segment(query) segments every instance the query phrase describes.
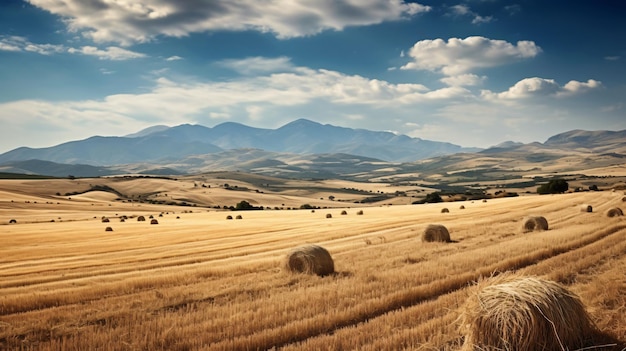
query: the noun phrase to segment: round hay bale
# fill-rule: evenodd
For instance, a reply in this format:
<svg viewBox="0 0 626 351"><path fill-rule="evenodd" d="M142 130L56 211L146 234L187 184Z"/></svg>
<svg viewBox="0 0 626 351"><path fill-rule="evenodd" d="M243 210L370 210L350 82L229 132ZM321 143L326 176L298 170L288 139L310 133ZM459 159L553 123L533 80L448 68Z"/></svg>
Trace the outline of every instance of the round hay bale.
<svg viewBox="0 0 626 351"><path fill-rule="evenodd" d="M590 213L593 212L593 209L591 205L582 204L580 208L581 212L586 212Z"/></svg>
<svg viewBox="0 0 626 351"><path fill-rule="evenodd" d="M462 205L458 208L461 209L465 209L465 207L466 206Z"/></svg>
<svg viewBox="0 0 626 351"><path fill-rule="evenodd" d="M15 224L18 222L14 219L10 219L9 222L9 224Z"/></svg>
<svg viewBox="0 0 626 351"><path fill-rule="evenodd" d="M237 219L243 219L242 215L238 215L234 218Z"/></svg>
<svg viewBox="0 0 626 351"><path fill-rule="evenodd" d="M449 231L445 226L437 224L431 224L427 226L422 235L422 242L451 242Z"/></svg>
<svg viewBox="0 0 626 351"><path fill-rule="evenodd" d="M332 218L332 214L328 213L327 215L326 213L326 218Z"/></svg>
<svg viewBox="0 0 626 351"><path fill-rule="evenodd" d="M614 207L616 208L612 208L607 211L606 214L608 217L612 217L623 216L623 211L620 209L622 208Z"/></svg>
<svg viewBox="0 0 626 351"><path fill-rule="evenodd" d="M114 230L113 229L112 227L106 227L105 230L106 232L110 232Z"/></svg>
<svg viewBox="0 0 626 351"><path fill-rule="evenodd" d="M101 223L108 223L110 222L109 218L103 217L101 221L103 222Z"/></svg>
<svg viewBox="0 0 626 351"><path fill-rule="evenodd" d="M448 208L442 208L441 211L441 213L448 213L450 212Z"/></svg>
<svg viewBox="0 0 626 351"><path fill-rule="evenodd" d="M538 350L580 350L589 345L584 345L597 335L597 331L585 310L584 306L578 297L556 282L532 277L514 277L507 275L478 284L479 290L468 298L462 310L461 319L461 331L465 336L462 350L500 350L515 351Z"/></svg>
<svg viewBox="0 0 626 351"><path fill-rule="evenodd" d="M532 216L527 218L524 221L523 228L523 232L528 232L537 231L548 230L548 223L544 216Z"/></svg>
<svg viewBox="0 0 626 351"><path fill-rule="evenodd" d="M324 276L334 273L334 262L329 252L323 247L316 245L305 245L291 250L287 255L284 262L285 269L293 273L299 273L312 274L320 276Z"/></svg>
<svg viewBox="0 0 626 351"><path fill-rule="evenodd" d="M232 220L233 219L232 215L227 215L226 219L228 220Z"/></svg>
<svg viewBox="0 0 626 351"><path fill-rule="evenodd" d="M622 200L622 202L626 202L626 197L623 197Z"/></svg>
<svg viewBox="0 0 626 351"><path fill-rule="evenodd" d="M125 220L126 219L122 218L121 217L120 222L125 222Z"/></svg>
<svg viewBox="0 0 626 351"><path fill-rule="evenodd" d="M150 224L155 225L155 224L159 224L158 220L156 219L152 219L150 222Z"/></svg>
<svg viewBox="0 0 626 351"><path fill-rule="evenodd" d="M347 215L348 214L346 210L343 210L341 213L341 215Z"/></svg>
<svg viewBox="0 0 626 351"><path fill-rule="evenodd" d="M144 221L146 220L144 216L138 216L137 219L137 221Z"/></svg>
<svg viewBox="0 0 626 351"><path fill-rule="evenodd" d="M363 210L360 210L355 214L359 215L363 215L364 214Z"/></svg>

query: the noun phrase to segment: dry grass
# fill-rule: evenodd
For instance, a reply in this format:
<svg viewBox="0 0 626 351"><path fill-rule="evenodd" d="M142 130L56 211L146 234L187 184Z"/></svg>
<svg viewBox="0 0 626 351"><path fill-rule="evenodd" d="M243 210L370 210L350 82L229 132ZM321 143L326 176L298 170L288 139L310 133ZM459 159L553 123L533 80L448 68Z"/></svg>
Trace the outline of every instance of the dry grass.
<svg viewBox="0 0 626 351"><path fill-rule="evenodd" d="M306 211L245 211L245 221L224 221L225 212L194 207L193 213L182 213L190 208L111 202L103 197L94 200L58 199L59 205L46 205L51 199L29 191L45 192L38 184L13 182L10 187L0 182L0 321L0 349L48 350L268 350L459 350L464 339L455 322L474 282L497 272L511 271L555 281L578 295L598 328L624 341L626 337L626 222L606 219L603 213L621 202L621 195L604 192L587 192L550 196L521 196L517 198L495 199L446 217L441 224L453 229L455 245L433 245L416 241L416 235L429 224L441 204L377 206L367 207L367 216L346 216L332 221ZM316 243L330 251L338 272L324 277L305 274L286 274L279 268L288 251L305 243ZM538 236L519 234L520 218L534 210L550 219L550 230ZM115 224L115 231L104 234L100 217L116 218L163 213L156 227L132 220ZM141 187L147 192L163 184L150 179L149 185L139 182L119 182L127 192ZM584 202L593 205L597 213L582 216L572 209ZM39 204L10 203L19 197L37 200ZM16 219L18 224L8 225L9 219ZM54 224L49 220L63 217Z"/></svg>

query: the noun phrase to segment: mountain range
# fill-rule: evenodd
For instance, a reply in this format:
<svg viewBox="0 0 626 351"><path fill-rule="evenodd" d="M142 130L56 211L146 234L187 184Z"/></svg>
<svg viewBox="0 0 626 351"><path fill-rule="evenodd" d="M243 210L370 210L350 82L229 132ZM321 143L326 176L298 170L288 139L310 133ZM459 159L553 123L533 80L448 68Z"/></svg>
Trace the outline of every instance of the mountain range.
<svg viewBox="0 0 626 351"><path fill-rule="evenodd" d="M317 123L306 119L299 119L276 129L262 129L231 122L223 123L211 128L199 125L185 124L173 127L156 126L122 137L110 137L94 136L83 140L67 142L53 147L39 148L20 147L0 155L0 164L12 161L35 159L71 164L81 163L98 166L106 166L142 162L160 162L177 160L188 156L215 153L228 150L253 148L273 152L282 152L300 154L344 153L394 162L407 162L452 153L477 151L477 148L465 148L449 143L430 141L387 132L380 132L361 129L352 129Z"/></svg>
<svg viewBox="0 0 626 351"><path fill-rule="evenodd" d="M423 177L445 174L459 174L466 171L498 172L537 169L565 171L623 163L626 158L626 131L591 131L575 130L552 136L543 143L536 142L527 144L509 141L487 149L465 148L454 144L425 140L392 133L346 128L299 119L276 129L262 129L229 122L210 128L198 125L154 126L135 133L119 137L94 136L83 140L72 141L48 148L36 148L21 147L0 155L0 172L64 176L71 175L83 177L133 173L142 174L174 175L200 173L218 170L234 170L278 176L305 178L345 178L367 180L377 177L397 177L402 174L419 174Z"/></svg>

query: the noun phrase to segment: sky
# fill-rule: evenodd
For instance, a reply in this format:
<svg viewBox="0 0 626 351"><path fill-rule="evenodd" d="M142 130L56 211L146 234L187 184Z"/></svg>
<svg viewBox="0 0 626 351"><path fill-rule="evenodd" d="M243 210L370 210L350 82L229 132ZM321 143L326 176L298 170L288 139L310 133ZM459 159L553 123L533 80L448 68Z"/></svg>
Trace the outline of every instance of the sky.
<svg viewBox="0 0 626 351"><path fill-rule="evenodd" d="M19 147L47 147L96 135L123 136L154 125L198 124L210 127L226 122L236 122L259 128L276 128L300 118L337 126L392 132L429 140L448 142L467 147L489 147L506 141L543 142L550 136L574 129L595 130L626 130L626 2L621 0L453 0L449 1L359 0L1 0L0 11L0 153Z"/></svg>

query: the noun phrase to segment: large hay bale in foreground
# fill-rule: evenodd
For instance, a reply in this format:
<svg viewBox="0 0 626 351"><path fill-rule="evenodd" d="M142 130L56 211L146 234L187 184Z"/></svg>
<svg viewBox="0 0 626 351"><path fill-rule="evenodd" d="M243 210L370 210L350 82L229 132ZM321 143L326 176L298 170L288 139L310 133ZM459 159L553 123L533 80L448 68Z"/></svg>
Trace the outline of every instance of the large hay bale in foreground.
<svg viewBox="0 0 626 351"><path fill-rule="evenodd" d="M421 238L423 242L451 242L449 231L445 226L437 224L431 224L426 227L423 233Z"/></svg>
<svg viewBox="0 0 626 351"><path fill-rule="evenodd" d="M526 232L548 230L548 223L545 217L541 216L530 216L525 219L523 225L523 231Z"/></svg>
<svg viewBox="0 0 626 351"><path fill-rule="evenodd" d="M590 213L593 212L593 209L591 205L584 204L580 206L581 213L582 212L586 212Z"/></svg>
<svg viewBox="0 0 626 351"><path fill-rule="evenodd" d="M623 212L621 209L621 208L616 207L608 210L606 214L608 217L612 217L623 216Z"/></svg>
<svg viewBox="0 0 626 351"><path fill-rule="evenodd" d="M508 276L504 278L496 278L478 285L482 288L474 295L469 297L464 306L461 318L462 322L461 331L466 335L462 350L491 351L499 350L516 351L543 350L547 351L558 350L579 350L589 345L597 334L596 328L586 312L582 303L578 297L556 282L530 277L516 278Z"/></svg>
<svg viewBox="0 0 626 351"><path fill-rule="evenodd" d="M291 250L287 255L284 262L285 269L291 272L295 273L316 274L314 275L324 276L334 273L334 262L329 252L323 247L316 245L305 245Z"/></svg>

